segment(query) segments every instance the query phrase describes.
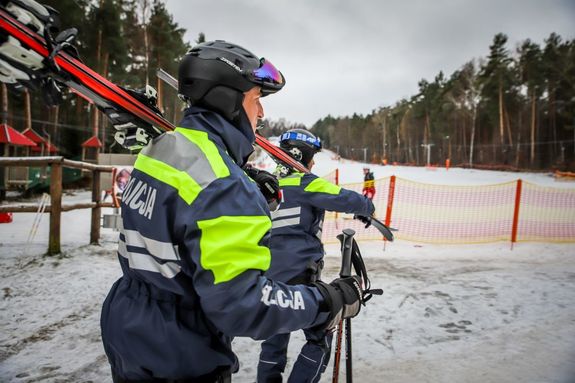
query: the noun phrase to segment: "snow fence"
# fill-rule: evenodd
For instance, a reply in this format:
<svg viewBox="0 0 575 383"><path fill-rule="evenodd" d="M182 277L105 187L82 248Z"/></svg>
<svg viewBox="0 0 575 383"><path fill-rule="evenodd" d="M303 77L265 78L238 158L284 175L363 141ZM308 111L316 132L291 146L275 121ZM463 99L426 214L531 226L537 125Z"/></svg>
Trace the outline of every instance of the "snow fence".
<svg viewBox="0 0 575 383"><path fill-rule="evenodd" d="M519 180L501 184L473 186L438 185L421 183L392 176L375 180L376 194L373 201L376 208L375 216L397 231L393 234L399 239L421 242L450 244L481 243L509 240L513 243L519 241L575 242L575 190L544 187ZM373 228L364 228L361 222L352 219L352 215L337 213L326 213L323 229L322 239L325 243L336 241L336 236L345 228L353 228L358 239L382 239L381 235ZM363 183L341 185L342 187L361 193ZM325 176L333 183L337 178L337 172Z"/></svg>

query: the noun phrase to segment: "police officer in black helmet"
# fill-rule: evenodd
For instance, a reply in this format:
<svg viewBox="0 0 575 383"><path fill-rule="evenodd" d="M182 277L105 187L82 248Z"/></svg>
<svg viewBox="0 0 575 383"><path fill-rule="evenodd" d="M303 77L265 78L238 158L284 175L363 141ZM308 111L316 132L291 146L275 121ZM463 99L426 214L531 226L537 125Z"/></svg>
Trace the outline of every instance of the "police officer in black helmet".
<svg viewBox="0 0 575 383"><path fill-rule="evenodd" d="M237 45L222 41L202 43L191 49L182 60L179 71L180 95L189 105L177 130L155 137L139 154L122 199L122 224L117 255L124 274L112 287L104 303L101 319L102 339L111 367L114 382L226 382L238 368L238 360L231 348L232 337L241 335L263 340L275 334L313 327L320 331L332 329L340 319L357 315L362 297L360 277L338 279L329 284L319 282L313 285L289 285L272 281L263 275L270 265L272 256L268 247L271 223L268 206L257 185L242 169L254 146L256 121L264 115L260 98L278 91L286 84L283 75L267 60L259 57Z"/></svg>
<svg viewBox="0 0 575 383"><path fill-rule="evenodd" d="M358 193L340 187L311 173L304 174L280 165L276 170L283 195L283 201L278 210L272 213L271 249L272 253L272 263L264 275L278 282L284 282L289 285L304 284L313 285L321 281L321 271L323 267L324 249L321 239L325 210L369 216L373 214L375 208L370 200ZM307 382L312 383L319 382L330 359L332 337L330 333L312 328L303 330L306 340L288 375L284 373L287 363L287 353L291 333L276 334L262 342L257 372L257 383L264 383L282 381L282 376L287 375L287 383ZM294 159L312 171L315 164L314 157L322 148L321 140L309 131L302 129L291 129L280 135L280 147Z"/></svg>

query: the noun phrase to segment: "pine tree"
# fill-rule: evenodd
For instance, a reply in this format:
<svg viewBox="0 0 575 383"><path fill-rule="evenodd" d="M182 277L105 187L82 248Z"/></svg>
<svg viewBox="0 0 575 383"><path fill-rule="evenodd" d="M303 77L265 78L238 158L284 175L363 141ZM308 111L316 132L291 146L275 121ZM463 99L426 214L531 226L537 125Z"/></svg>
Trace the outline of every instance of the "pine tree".
<svg viewBox="0 0 575 383"><path fill-rule="evenodd" d="M150 51L148 73L149 78L154 78L156 70L161 68L171 73L177 73L178 64L180 59L186 52L190 46L182 40L185 33L185 29L179 27L167 10L162 2L156 0L153 5L147 30L150 44ZM158 78L157 83L157 88L159 96L158 101L158 105L160 109L165 111L166 115L171 116L175 119L179 103L176 93L170 89L164 89L162 82Z"/></svg>
<svg viewBox="0 0 575 383"><path fill-rule="evenodd" d="M499 129L499 141L502 149L504 149L505 141L505 131L507 127L508 143L512 145L512 138L509 124L506 124L506 108L505 91L509 89L513 84L513 76L510 67L512 60L505 46L507 42L507 35L500 33L495 35L486 64L481 68L480 77L482 81L482 85L484 100L490 105L490 109L494 109L492 106L494 101L497 100L497 118Z"/></svg>
<svg viewBox="0 0 575 383"><path fill-rule="evenodd" d="M543 88L543 75L542 54L539 46L528 39L523 42L518 51L519 55L519 59L520 79L527 89L530 108L530 163L532 167L535 162L535 154L537 130L537 104Z"/></svg>

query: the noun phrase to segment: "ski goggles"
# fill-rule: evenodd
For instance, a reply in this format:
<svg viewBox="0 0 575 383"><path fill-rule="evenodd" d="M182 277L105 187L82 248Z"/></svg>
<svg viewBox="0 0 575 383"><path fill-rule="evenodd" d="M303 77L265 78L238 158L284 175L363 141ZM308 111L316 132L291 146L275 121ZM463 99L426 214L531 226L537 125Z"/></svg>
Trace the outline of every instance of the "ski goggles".
<svg viewBox="0 0 575 383"><path fill-rule="evenodd" d="M260 58L260 66L256 69L248 73L247 75L250 80L251 81L261 86L263 94L267 94L274 93L280 90L285 84L285 79L281 72L270 62L264 58Z"/></svg>
<svg viewBox="0 0 575 383"><path fill-rule="evenodd" d="M322 150L322 145L321 140L317 137L307 135L297 132L284 132L280 138L280 142L287 141L297 141L304 142L314 147L318 151Z"/></svg>

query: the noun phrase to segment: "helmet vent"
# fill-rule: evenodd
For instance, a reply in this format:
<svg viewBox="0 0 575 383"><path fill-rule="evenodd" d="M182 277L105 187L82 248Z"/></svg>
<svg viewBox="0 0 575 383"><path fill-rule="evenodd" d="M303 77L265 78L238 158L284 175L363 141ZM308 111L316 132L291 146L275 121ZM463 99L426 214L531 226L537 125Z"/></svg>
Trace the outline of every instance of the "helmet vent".
<svg viewBox="0 0 575 383"><path fill-rule="evenodd" d="M301 150L295 147L294 147L290 149L289 152L294 159L298 161L301 161L302 159L302 154Z"/></svg>

